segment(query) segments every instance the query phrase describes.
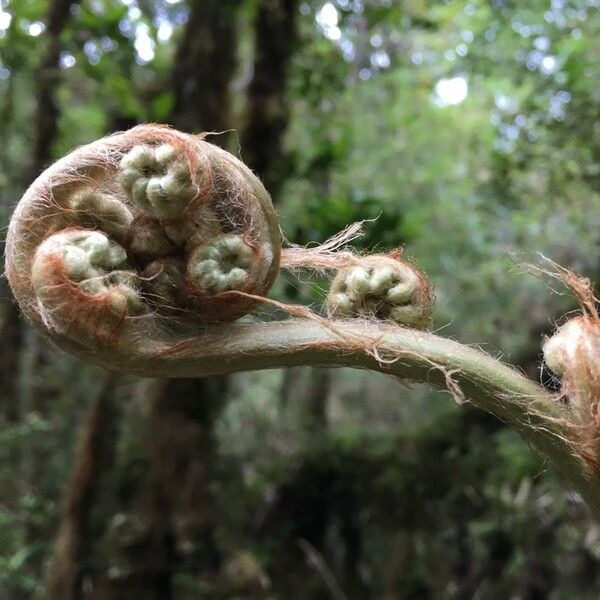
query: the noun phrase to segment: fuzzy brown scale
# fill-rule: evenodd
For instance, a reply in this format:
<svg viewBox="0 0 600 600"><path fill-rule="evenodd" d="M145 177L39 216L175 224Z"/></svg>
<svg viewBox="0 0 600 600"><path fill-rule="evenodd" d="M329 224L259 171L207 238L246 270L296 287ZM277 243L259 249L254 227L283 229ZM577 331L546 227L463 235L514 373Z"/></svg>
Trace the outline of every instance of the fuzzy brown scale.
<svg viewBox="0 0 600 600"><path fill-rule="evenodd" d="M9 227L6 250L6 274L24 314L58 342L66 338L70 347L81 344L90 349L116 343L128 344L144 338L144 333L165 326L192 335L201 324L234 320L253 310L257 302L246 296L236 297L222 293L233 289L263 297L270 289L279 267L281 235L269 195L255 175L236 158L199 137L156 125L143 125L78 148L43 172L27 191L18 206Z"/></svg>

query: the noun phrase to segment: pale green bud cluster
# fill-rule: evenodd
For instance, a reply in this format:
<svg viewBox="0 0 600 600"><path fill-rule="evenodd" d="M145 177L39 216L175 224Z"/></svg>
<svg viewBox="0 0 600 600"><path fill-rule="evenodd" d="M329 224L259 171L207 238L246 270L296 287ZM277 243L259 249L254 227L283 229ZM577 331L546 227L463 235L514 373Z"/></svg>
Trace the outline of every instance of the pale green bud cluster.
<svg viewBox="0 0 600 600"><path fill-rule="evenodd" d="M251 249L240 236L233 234L226 234L218 236L195 250L190 257L188 266L191 278L197 288L205 292L213 294L239 288L243 286L249 275L248 271L252 263L253 254Z"/></svg>
<svg viewBox="0 0 600 600"><path fill-rule="evenodd" d="M135 145L122 159L119 166L118 178L121 184L141 211L150 216L172 218L181 214L196 195L198 191L191 178L189 166L185 157L175 148L167 143L156 146L142 145Z"/></svg>
<svg viewBox="0 0 600 600"><path fill-rule="evenodd" d="M416 270L405 263L385 256L373 256L359 259L360 263L344 267L333 280L326 302L327 310L333 316L342 317L371 316L415 327L424 327L429 323L431 312L431 297L426 283Z"/></svg>
<svg viewBox="0 0 600 600"><path fill-rule="evenodd" d="M46 262L48 256L53 255L60 258L64 274L70 281L76 283L83 294L89 296L100 296L110 291L109 305L119 314L126 310L131 314L143 313L143 304L138 290L139 279L135 273L125 269L127 257L125 249L117 243L110 241L106 235L97 231L83 231L73 230L52 235L40 245L32 269L32 281L35 289L42 298L49 292L47 276L48 268Z"/></svg>

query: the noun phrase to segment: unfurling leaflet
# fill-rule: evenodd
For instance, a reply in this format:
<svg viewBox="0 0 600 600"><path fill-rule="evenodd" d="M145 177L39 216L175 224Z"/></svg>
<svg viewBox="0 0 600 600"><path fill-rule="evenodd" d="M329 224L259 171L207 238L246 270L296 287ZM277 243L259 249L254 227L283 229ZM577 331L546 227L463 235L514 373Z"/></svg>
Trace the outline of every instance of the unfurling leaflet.
<svg viewBox="0 0 600 600"><path fill-rule="evenodd" d="M426 277L397 254L386 255L370 255L356 258L349 264L341 269L332 282L326 302L330 316L345 318L361 316L391 321L414 328L421 329L430 326L432 311L432 294Z"/></svg>

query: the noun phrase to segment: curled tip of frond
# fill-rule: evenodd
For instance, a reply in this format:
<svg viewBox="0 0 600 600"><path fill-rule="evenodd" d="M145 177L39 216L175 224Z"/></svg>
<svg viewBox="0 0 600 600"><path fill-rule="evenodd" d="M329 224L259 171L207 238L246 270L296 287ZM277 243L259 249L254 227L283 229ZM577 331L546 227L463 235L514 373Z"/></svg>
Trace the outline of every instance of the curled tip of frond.
<svg viewBox="0 0 600 600"><path fill-rule="evenodd" d="M431 319L433 298L427 278L409 263L401 259L401 251L396 251L389 254L380 254L358 257L350 264L341 269L332 282L326 303L328 311L331 315L340 318L349 318L360 316L392 321L399 324L420 329L426 328L430 325Z"/></svg>
<svg viewBox="0 0 600 600"><path fill-rule="evenodd" d="M326 299L326 308L330 317L342 319L360 317L391 322L419 329L425 329L431 325L433 296L427 277L403 258L403 248L383 254L362 255L357 253L348 245L363 235L364 220L350 225L318 246L292 246L282 250L281 266L293 272L306 270L323 274L336 271Z"/></svg>
<svg viewBox="0 0 600 600"><path fill-rule="evenodd" d="M56 337L63 336L88 346L116 339L140 340L145 331L160 326L160 315L179 318L180 324L232 320L249 312L255 304L246 298L221 300L219 293L233 289L260 295L267 293L278 271L281 236L270 197L256 176L236 158L198 136L189 135L164 126L143 125L78 148L45 171L26 192L11 220L7 242L6 271L17 300L28 317Z"/></svg>

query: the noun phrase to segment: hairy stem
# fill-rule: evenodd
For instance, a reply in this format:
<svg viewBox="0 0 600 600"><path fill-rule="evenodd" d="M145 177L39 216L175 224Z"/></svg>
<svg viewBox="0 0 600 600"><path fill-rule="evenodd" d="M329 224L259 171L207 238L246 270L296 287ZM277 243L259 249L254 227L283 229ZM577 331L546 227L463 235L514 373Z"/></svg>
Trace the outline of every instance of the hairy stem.
<svg viewBox="0 0 600 600"><path fill-rule="evenodd" d="M515 370L481 351L427 332L367 322L331 321L331 327L313 320L293 319L281 322L220 324L203 328L197 337L169 345L164 335L127 348L123 355L113 354L110 361L95 353L89 353L85 358L109 368L120 368L143 376L194 377L243 371L301 365L347 367L375 370L413 381L426 382L445 389L456 385L468 400L479 407L492 413L517 430L526 442L536 448L568 481L585 499L596 517L600 520L600 482L586 471L584 464L577 456L573 432L569 427L568 409L558 404L550 394Z"/></svg>

